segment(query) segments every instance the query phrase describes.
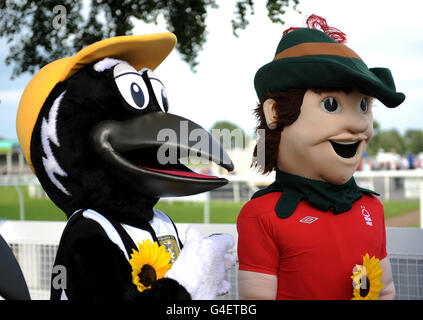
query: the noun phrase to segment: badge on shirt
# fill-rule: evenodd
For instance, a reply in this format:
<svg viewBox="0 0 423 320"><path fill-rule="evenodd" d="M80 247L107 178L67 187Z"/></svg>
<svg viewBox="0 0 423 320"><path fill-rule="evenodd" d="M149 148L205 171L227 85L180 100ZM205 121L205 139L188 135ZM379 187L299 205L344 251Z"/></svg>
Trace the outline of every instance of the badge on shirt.
<svg viewBox="0 0 423 320"><path fill-rule="evenodd" d="M159 236L158 238L159 244L166 247L167 251L171 253L172 255L170 262L174 263L179 255L180 251L176 238L172 235L167 235L163 236Z"/></svg>

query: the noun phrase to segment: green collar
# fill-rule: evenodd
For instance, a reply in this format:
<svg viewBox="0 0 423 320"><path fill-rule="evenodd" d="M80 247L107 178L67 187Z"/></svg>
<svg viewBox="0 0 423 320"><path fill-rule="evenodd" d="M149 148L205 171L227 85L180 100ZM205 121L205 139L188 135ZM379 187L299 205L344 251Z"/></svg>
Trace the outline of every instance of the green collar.
<svg viewBox="0 0 423 320"><path fill-rule="evenodd" d="M271 192L284 191L276 205L275 210L279 218L287 218L292 215L296 209L298 204L301 200L305 200L312 206L320 210L325 211L330 210L335 214L339 214L350 210L353 203L361 198L365 194L371 194L380 195L373 191L359 187L356 183L353 176L346 184L338 185L310 179L286 173L276 169L276 181L266 188L255 193L252 197L252 199Z"/></svg>

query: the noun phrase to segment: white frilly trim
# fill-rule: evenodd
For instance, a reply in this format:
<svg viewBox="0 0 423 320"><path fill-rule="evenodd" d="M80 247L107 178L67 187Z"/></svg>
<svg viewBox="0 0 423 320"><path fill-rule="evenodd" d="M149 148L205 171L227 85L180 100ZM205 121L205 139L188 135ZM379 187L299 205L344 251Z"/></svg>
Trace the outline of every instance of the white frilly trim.
<svg viewBox="0 0 423 320"><path fill-rule="evenodd" d="M103 59L94 64L93 69L98 72L102 72L113 67L119 63L127 63L124 61L107 57Z"/></svg>

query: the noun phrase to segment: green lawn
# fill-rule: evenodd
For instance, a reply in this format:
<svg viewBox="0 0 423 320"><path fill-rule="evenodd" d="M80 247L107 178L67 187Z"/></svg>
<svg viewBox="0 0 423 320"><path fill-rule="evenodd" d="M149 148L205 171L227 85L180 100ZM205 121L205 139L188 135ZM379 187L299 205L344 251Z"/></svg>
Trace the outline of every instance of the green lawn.
<svg viewBox="0 0 423 320"><path fill-rule="evenodd" d="M204 218L204 204L195 202L168 202L165 200L161 200L156 206L156 208L168 214L174 222L189 223L202 223ZM236 223L237 216L245 202L237 203L230 202L212 201L210 204L210 223Z"/></svg>
<svg viewBox="0 0 423 320"><path fill-rule="evenodd" d="M39 199L29 198L28 193L28 187L24 186L19 187L22 192L24 197L25 219L28 220L39 220L62 221L66 220L65 214L50 200L45 198ZM0 187L0 219L3 218L11 220L19 220L19 199L18 194L14 187L9 186L7 187Z"/></svg>
<svg viewBox="0 0 423 320"><path fill-rule="evenodd" d="M187 202L160 200L156 207L160 210L168 214L175 222L184 223L200 223L204 221L204 204L195 202ZM20 187L24 196L25 220L38 220L65 221L67 216L59 209L48 199L30 199L28 196L28 187ZM239 212L245 202L238 203L217 201L210 202L210 223L235 223ZM19 220L19 202L18 195L14 187L0 187L0 219ZM385 214L386 218L400 215L415 210L419 209L419 201L391 201L389 202L384 202Z"/></svg>
<svg viewBox="0 0 423 320"><path fill-rule="evenodd" d="M204 221L204 208L203 203L191 202L186 202L161 200L155 207L167 214L176 222L187 223L200 223ZM28 197L28 187L20 187L25 199L24 205L25 211L25 220L38 220L65 221L67 216L53 203L48 199L32 199ZM210 223L235 223L237 215L244 203L237 203L212 201L210 205ZM19 220L19 200L17 191L12 187L0 187L0 219Z"/></svg>
<svg viewBox="0 0 423 320"><path fill-rule="evenodd" d="M384 206L385 218L387 219L406 213L417 210L419 210L419 201L390 201L388 202L382 202Z"/></svg>

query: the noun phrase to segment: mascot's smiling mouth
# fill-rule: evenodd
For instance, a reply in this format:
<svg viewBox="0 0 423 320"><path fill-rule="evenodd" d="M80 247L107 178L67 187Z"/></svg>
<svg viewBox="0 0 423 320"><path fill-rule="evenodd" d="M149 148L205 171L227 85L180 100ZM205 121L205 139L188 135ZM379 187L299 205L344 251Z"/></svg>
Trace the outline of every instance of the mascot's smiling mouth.
<svg viewBox="0 0 423 320"><path fill-rule="evenodd" d="M329 140L335 152L341 157L346 158L350 158L354 157L357 151L357 149L361 141L341 142L340 141L336 142L332 140Z"/></svg>
<svg viewBox="0 0 423 320"><path fill-rule="evenodd" d="M97 125L91 132L91 139L93 143L94 149L102 161L108 163L113 173L144 195L156 197L173 196L184 196L212 190L227 183L227 179L195 173L179 161L185 155L192 155L214 162L229 171L233 171L233 163L222 147L207 131L197 124L185 118L165 112L151 112L126 121L105 121ZM200 137L200 141L188 139L193 136Z"/></svg>

